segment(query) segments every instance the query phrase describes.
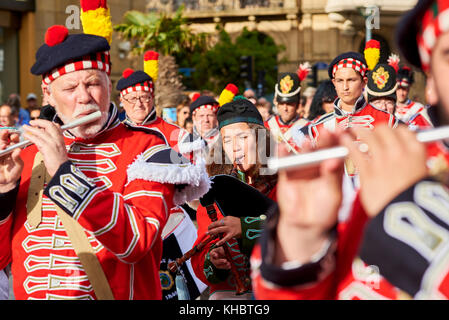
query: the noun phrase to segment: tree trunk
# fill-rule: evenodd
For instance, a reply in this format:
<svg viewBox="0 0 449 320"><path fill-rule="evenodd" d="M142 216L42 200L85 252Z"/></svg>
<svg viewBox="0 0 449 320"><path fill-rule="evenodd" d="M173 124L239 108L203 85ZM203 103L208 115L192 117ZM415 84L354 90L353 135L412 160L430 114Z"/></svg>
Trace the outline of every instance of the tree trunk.
<svg viewBox="0 0 449 320"><path fill-rule="evenodd" d="M155 85L155 94L156 110L158 115L161 116L163 108L169 108L176 107L180 102L181 97L185 88L182 83L182 76L178 72L178 67L175 60L173 56L164 56L160 55L158 64L159 68L158 73L158 78Z"/></svg>

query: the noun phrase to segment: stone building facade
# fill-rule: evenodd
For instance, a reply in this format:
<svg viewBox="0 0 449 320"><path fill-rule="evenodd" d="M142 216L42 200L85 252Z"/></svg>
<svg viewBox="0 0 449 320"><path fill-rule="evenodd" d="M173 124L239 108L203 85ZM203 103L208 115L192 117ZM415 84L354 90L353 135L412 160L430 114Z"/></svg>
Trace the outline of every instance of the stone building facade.
<svg viewBox="0 0 449 320"><path fill-rule="evenodd" d="M250 30L257 30L273 38L276 43L282 45L287 49L278 58L286 58L287 63L278 66L279 72L296 70L298 64L307 61L313 64L319 62L328 63L339 53L350 50L359 51L366 39L365 14L366 7L375 6L379 9L378 20L371 18L372 36L380 41L389 51L397 53L393 39L395 27L402 13L414 6L417 0L184 0L108 0L114 25L120 22L126 11L131 10L143 11L148 10L174 12L181 4L185 5L185 15L189 20L193 29L200 32L214 33L216 24L221 24L232 37L236 37L245 26ZM0 102L11 92L19 92L24 100L28 93L33 92L40 96L40 79L31 75L29 71L34 61L34 55L37 49L43 42L45 32L48 27L55 24L67 25L72 28L71 32L81 32L79 21L77 26L76 8L80 5L78 0L3 0L0 3ZM140 67L140 63L127 59L128 48L126 42L121 41L114 33L111 52L113 65L112 70L112 79L114 83L120 78L121 71L127 67ZM415 76L417 81L410 94L424 100L424 76L418 72ZM324 69L318 71L318 80L327 79L327 73Z"/></svg>
<svg viewBox="0 0 449 320"><path fill-rule="evenodd" d="M279 66L279 72L295 71L299 63L307 61L313 64L323 61L323 66L331 61L337 55L346 51L360 51L366 40L366 16L371 27L368 31L372 37L380 41L384 50L384 54L387 58L390 53L398 53L394 41L394 31L401 15L416 4L417 0L286 0L282 1L256 0L213 0L163 1L149 0L147 9L154 10L174 10L181 1L186 5L186 15L192 23L192 27L196 30L211 33L215 32L215 24L220 23L230 35L236 37L244 26L251 30L257 30L272 37L277 44L282 45L287 49L278 58L285 58L288 62ZM424 100L424 74L415 73L416 83L411 92L411 96L418 96L420 100ZM328 79L327 70L318 70L318 80Z"/></svg>
<svg viewBox="0 0 449 320"><path fill-rule="evenodd" d="M79 0L0 0L0 62L3 61L3 69L0 67L0 87L0 101L4 101L10 93L19 92L24 102L28 93L34 92L40 99L41 93L41 79L31 74L30 69L34 62L36 50L43 44L45 33L48 27L56 24L65 25L70 29L70 33L83 32L79 18ZM112 72L111 76L114 88L124 69L132 66L144 68L141 64L135 64L127 58L127 49L126 44L119 40L114 32L111 48ZM108 4L111 10L111 16L113 24L121 22L124 14L129 10L146 11L147 0L108 0ZM8 50L8 56L4 52L2 61L2 46ZM27 7L18 5L25 2L29 3ZM4 37L2 42L1 31L9 37ZM116 101L117 95L114 89L114 98Z"/></svg>

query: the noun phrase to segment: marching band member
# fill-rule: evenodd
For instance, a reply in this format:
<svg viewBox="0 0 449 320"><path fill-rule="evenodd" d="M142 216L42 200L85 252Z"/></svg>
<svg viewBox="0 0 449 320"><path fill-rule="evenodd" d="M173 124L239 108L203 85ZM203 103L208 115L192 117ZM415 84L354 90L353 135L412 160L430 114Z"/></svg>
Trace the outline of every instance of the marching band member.
<svg viewBox="0 0 449 320"><path fill-rule="evenodd" d="M129 68L123 71L122 77L117 83L116 89L120 92L120 100L126 113L125 123L135 126L143 126L154 129L162 134L167 142L174 150L179 152L179 144L188 134L185 130L174 124L169 123L156 115L156 108L154 104L154 96L155 84L158 74L158 60L159 54L154 51L147 51L144 55L144 71L139 70L135 71ZM189 154L183 156L189 157Z"/></svg>
<svg viewBox="0 0 449 320"><path fill-rule="evenodd" d="M162 251L161 232L167 221L169 208L189 200L193 188L196 198L208 190L207 174L199 171L189 180L169 181L156 169L169 166L173 170L182 170L186 165L170 164L169 156L173 151L161 138L156 131L139 129L119 123L116 107L110 101L112 86L109 77L111 66L108 40L111 34L109 10L105 2L82 1L82 19L85 33L70 35L64 26L53 26L48 29L44 43L37 52L36 61L31 70L33 74L42 76L42 90L45 97L57 112L52 121L39 119L26 126L24 137L35 144L23 150L15 149L11 154L1 157L0 192L0 242L0 270L11 262L15 299L162 299L161 286L158 272ZM97 111L101 112L100 119L62 133L59 126ZM2 132L0 138L1 149L18 141L18 137Z"/></svg>
<svg viewBox="0 0 449 320"><path fill-rule="evenodd" d="M369 69L364 56L355 52L346 52L336 57L329 66L328 71L329 76L335 87L338 97L334 102L334 108L333 113L324 115L313 123L301 129L303 136L308 138L315 142L319 139L319 133L322 128L332 131L335 131L337 127L344 129L358 127L362 127L371 129L380 123L387 123L392 127L397 126L397 120L394 116L382 110L378 109L366 101L363 92L368 81L367 75L368 71L375 67L378 62L371 62L372 67ZM353 174L353 170L349 169L349 174ZM371 49L377 48L367 48L369 53Z"/></svg>
<svg viewBox="0 0 449 320"><path fill-rule="evenodd" d="M204 159L217 140L219 134L216 114L219 106L219 103L213 97L204 95L202 96L195 96L190 105L190 112L193 122L193 133L189 134L184 137L179 145L180 151L183 154L191 154L190 158L194 161L197 159Z"/></svg>
<svg viewBox="0 0 449 320"><path fill-rule="evenodd" d="M208 168L209 175L226 174L232 174L242 181L256 188L271 199L275 200L276 176L264 171L263 164L270 147L270 138L268 130L264 126L262 118L256 107L248 100L238 96L231 102L225 104L219 108L217 115L220 132L220 146L213 149L209 155ZM235 260L249 271L249 257L260 232L263 217L244 217L240 218L229 216L223 217L219 212L218 221L211 223L204 207L200 205L197 210L198 232L197 244L203 239L203 235L213 235L224 233L223 239L212 242L205 246L200 253L192 257L192 264L197 276L210 287L210 299L248 299L252 297L251 291L241 296L235 296L235 283L229 270L233 262L225 258L223 246L229 246L234 253ZM231 195L234 190L228 190Z"/></svg>
<svg viewBox="0 0 449 320"><path fill-rule="evenodd" d="M292 133L308 124L309 121L299 116L297 112L300 102L301 82L308 77L306 76L310 70L310 65L306 63L300 65L296 73L289 72L287 73L281 73L278 77L278 81L275 87L275 104L277 109L278 115L274 115L265 121L265 125L278 143L286 143L289 148L294 153L297 147L292 138Z"/></svg>
<svg viewBox="0 0 449 320"><path fill-rule="evenodd" d="M426 121L430 122L425 106L418 102L409 99L409 93L412 86L414 82L414 73L409 66L403 66L398 69L397 74L398 88L396 92L397 96L397 105L395 115L397 118L405 123L409 123L417 114L421 114L425 119Z"/></svg>
<svg viewBox="0 0 449 320"><path fill-rule="evenodd" d="M123 76L118 82L116 88L120 93L120 100L126 112L126 118L124 123L136 127L143 126L159 132L168 145L175 151L179 151L179 144L188 134L185 130L174 124L169 123L156 115L156 109L154 105L154 96L155 84L158 74L158 53L154 51L147 51L144 55L144 71L138 70L127 69L123 72ZM163 298L166 300L175 298L174 281L166 267L168 261L181 250L182 251L194 244L195 238L191 238L191 234L196 234L196 229L189 216L183 207L177 206L170 209L170 213L165 231L168 235L164 238L164 247L160 275L162 282ZM191 298L194 299L205 289L205 285L186 269L185 275L189 274L189 279L188 284L191 289ZM184 155L187 159L191 154L186 154ZM180 243L182 243L182 249L180 249Z"/></svg>
<svg viewBox="0 0 449 320"><path fill-rule="evenodd" d="M254 250L252 261L256 298L297 299L443 299L449 298L447 282L448 271L449 225L446 220L449 213L449 180L438 181L428 170L428 147L417 141L413 132L402 126L393 130L383 123L372 131L360 129L334 134L323 132L319 147L326 147L342 144L346 147L359 170L361 188L350 219L344 223L337 223L337 213L341 197L340 183L342 163L337 160L328 160L309 170L297 170L279 173L278 193L279 213L272 221L267 221L267 228L260 239L261 247ZM449 105L446 95L449 65L446 58L449 34L446 22L449 0L420 0L412 10L406 14L399 25L397 36L400 50L410 63L426 72L428 76L429 103L433 106L429 115L437 125L448 125ZM317 192L319 187L327 196L326 203L305 196ZM359 148L353 143L355 133L365 146ZM449 150L447 144L442 143L447 155ZM293 195L304 195L299 200ZM284 195L288 189L292 195Z"/></svg>

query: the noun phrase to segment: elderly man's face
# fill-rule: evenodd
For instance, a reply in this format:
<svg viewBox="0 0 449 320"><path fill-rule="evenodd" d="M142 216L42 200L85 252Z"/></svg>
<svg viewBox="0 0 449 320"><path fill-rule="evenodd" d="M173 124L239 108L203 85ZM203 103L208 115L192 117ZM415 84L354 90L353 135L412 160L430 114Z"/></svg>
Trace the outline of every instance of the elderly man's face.
<svg viewBox="0 0 449 320"><path fill-rule="evenodd" d="M217 117L215 112L211 110L203 108L197 108L193 113L192 118L195 128L197 129L201 136L203 136L209 131L214 128L218 126L218 124Z"/></svg>
<svg viewBox="0 0 449 320"><path fill-rule="evenodd" d="M48 86L42 86L44 96L52 106L54 106L58 115L65 124L94 112L100 110L102 114L101 118L95 121L79 127L70 130L75 136L83 138L90 138L96 135L107 122L110 103L110 94L112 89L112 85L106 73L98 70L83 70L71 72L56 79Z"/></svg>
<svg viewBox="0 0 449 320"><path fill-rule="evenodd" d="M137 124L142 124L145 119L153 109L154 101L152 96L150 92L138 91L140 92L134 92L128 93L119 99L122 103L124 108L127 115L130 120Z"/></svg>

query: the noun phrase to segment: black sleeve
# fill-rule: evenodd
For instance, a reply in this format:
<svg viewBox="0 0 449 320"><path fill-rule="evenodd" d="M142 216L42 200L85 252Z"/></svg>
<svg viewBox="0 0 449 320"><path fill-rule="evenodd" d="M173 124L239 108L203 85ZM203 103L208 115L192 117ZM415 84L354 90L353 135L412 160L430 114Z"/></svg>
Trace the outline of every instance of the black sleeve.
<svg viewBox="0 0 449 320"><path fill-rule="evenodd" d="M5 193L1 193L0 196L0 221L1 221L8 217L9 215L13 210L14 209L17 196L20 184L20 178L15 188Z"/></svg>
<svg viewBox="0 0 449 320"><path fill-rule="evenodd" d="M381 275L387 279L393 285L413 296L423 289L423 280L426 274L431 275L435 270L439 270L440 277L444 274L442 267L447 268L449 252L449 190L442 184L430 179L424 179L403 192L392 201L374 218L367 224L360 248L360 257L367 264L377 266Z"/></svg>
<svg viewBox="0 0 449 320"><path fill-rule="evenodd" d="M61 165L44 190L44 194L68 214L74 218L79 215L79 211L82 210L84 203L90 200L92 196L91 194L97 190L98 190L94 181L81 172L71 161L67 161Z"/></svg>

